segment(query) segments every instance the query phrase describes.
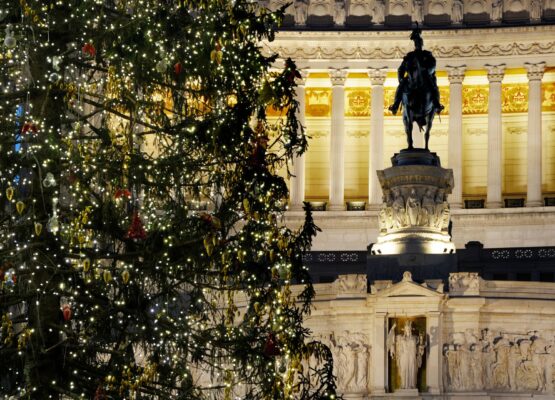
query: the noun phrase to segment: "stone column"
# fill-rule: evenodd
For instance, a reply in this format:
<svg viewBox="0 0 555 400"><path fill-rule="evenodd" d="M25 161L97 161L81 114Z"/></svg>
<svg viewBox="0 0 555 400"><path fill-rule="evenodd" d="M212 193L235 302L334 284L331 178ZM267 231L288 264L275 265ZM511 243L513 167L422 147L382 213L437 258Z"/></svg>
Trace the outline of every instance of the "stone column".
<svg viewBox="0 0 555 400"><path fill-rule="evenodd" d="M372 371L371 395L386 394L387 378L387 373L388 369L387 362L387 350L385 344L386 344L387 314L384 312L376 312L374 315L374 331L372 347L371 365Z"/></svg>
<svg viewBox="0 0 555 400"><path fill-rule="evenodd" d="M344 157L345 123L344 119L345 107L344 90L347 73L347 69L330 69L329 71L332 84L332 107L331 126L330 149L330 169L329 210L345 210L344 197Z"/></svg>
<svg viewBox="0 0 555 400"><path fill-rule="evenodd" d="M545 62L535 64L525 63L529 80L528 109L528 124L527 147L527 197L526 206L529 207L543 206L542 191L542 119L541 110L542 105L541 82L545 68Z"/></svg>
<svg viewBox="0 0 555 400"><path fill-rule="evenodd" d="M462 168L463 164L462 159L462 151L463 147L462 134L462 85L465 75L466 66L447 66L450 86L449 97L449 125L448 148L448 154L449 168L453 170L454 182L454 187L449 199L450 208L462 208L463 203L462 196Z"/></svg>
<svg viewBox="0 0 555 400"><path fill-rule="evenodd" d="M302 210L305 197L305 153L299 156L295 156L292 162L292 175L290 182L290 189L289 210L293 211ZM299 104L299 108L296 116L300 124L306 129L305 112L305 84L307 75L308 75L306 71L300 70L301 78L297 80L296 94L296 98Z"/></svg>
<svg viewBox="0 0 555 400"><path fill-rule="evenodd" d="M428 355L426 369L426 381L428 394L439 394L442 390L442 351L441 334L442 330L441 323L441 313L438 311L434 311L427 314L426 325L426 333L428 341Z"/></svg>
<svg viewBox="0 0 555 400"><path fill-rule="evenodd" d="M382 203L382 193L381 188L376 171L383 169L384 115L383 117L384 101L384 89L383 85L386 77L386 72L385 68L373 68L368 71L371 83L371 115L370 130L369 153L369 195L367 209L375 210L380 208Z"/></svg>
<svg viewBox="0 0 555 400"><path fill-rule="evenodd" d="M502 81L504 76L505 64L498 65L485 65L488 69L489 90L488 113L488 157L487 180L487 193L486 208L498 208L502 207L502 109Z"/></svg>

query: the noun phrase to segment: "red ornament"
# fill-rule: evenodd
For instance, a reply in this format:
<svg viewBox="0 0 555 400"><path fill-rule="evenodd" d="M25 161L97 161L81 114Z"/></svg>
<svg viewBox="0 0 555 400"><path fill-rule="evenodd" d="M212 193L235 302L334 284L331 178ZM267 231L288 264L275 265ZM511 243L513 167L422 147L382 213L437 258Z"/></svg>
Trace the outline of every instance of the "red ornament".
<svg viewBox="0 0 555 400"><path fill-rule="evenodd" d="M30 132L33 133L37 133L38 131L37 125L31 122L27 122L22 126L21 131L22 134L26 134Z"/></svg>
<svg viewBox="0 0 555 400"><path fill-rule="evenodd" d="M82 53L86 55L88 55L92 58L94 58L96 54L96 50L94 45L91 43L86 43L82 48Z"/></svg>
<svg viewBox="0 0 555 400"><path fill-rule="evenodd" d="M97 388L97 390L95 392L94 400L105 400L106 398L105 392L104 391L102 387L102 386L99 385Z"/></svg>
<svg viewBox="0 0 555 400"><path fill-rule="evenodd" d="M72 316L72 310L69 304L67 304L63 306L63 311L62 309L64 321L66 321L66 322L70 320Z"/></svg>
<svg viewBox="0 0 555 400"><path fill-rule="evenodd" d="M182 64L179 62L177 62L174 66L174 71L176 75L180 75L183 69Z"/></svg>
<svg viewBox="0 0 555 400"><path fill-rule="evenodd" d="M114 198L117 199L124 197L128 199L131 198L131 192L127 189L118 189L115 191Z"/></svg>
<svg viewBox="0 0 555 400"><path fill-rule="evenodd" d="M132 221L130 226L125 237L125 238L130 239L138 239L142 240L146 239L146 232L143 223L140 218L138 212L135 212L133 215Z"/></svg>
<svg viewBox="0 0 555 400"><path fill-rule="evenodd" d="M278 344L274 334L270 333L267 338L263 350L264 355L271 357L278 356L281 354L281 351Z"/></svg>

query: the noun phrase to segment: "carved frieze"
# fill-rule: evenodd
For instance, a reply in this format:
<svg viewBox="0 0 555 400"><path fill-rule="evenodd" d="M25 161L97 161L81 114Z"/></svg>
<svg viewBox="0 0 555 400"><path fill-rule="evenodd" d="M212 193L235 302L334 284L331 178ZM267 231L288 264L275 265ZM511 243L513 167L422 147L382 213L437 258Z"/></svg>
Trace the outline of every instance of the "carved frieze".
<svg viewBox="0 0 555 400"><path fill-rule="evenodd" d="M481 330L479 337L474 330L468 329L464 332L458 332L450 335L450 340L444 346L443 351L445 368L444 383L448 391L463 392L486 390L491 390L511 392L540 392L550 394L554 394L553 375L553 364L555 360L553 335L544 335L536 331L521 333L494 332L489 329Z"/></svg>
<svg viewBox="0 0 555 400"><path fill-rule="evenodd" d="M522 24L539 21L543 18L551 19L549 11L555 10L555 0L372 0L267 0L259 0L260 4L274 11L288 3L294 3L286 9L286 15L291 16L296 26L310 24L310 17L320 18L325 17L330 18L334 24L340 26L344 25L347 17L364 18L374 24L383 24L387 16L392 16L394 22L396 17L407 16L409 21L422 23L427 22L433 24L434 16L445 16L449 18L439 19L441 24L459 24L465 22L486 25L490 23L515 22Z"/></svg>
<svg viewBox="0 0 555 400"><path fill-rule="evenodd" d="M329 347L332 353L334 361L334 374L337 378L337 386L340 392L357 393L366 393L368 390L368 376L370 364L370 343L367 335L360 332L353 332L346 330L327 333L321 333L315 338Z"/></svg>
<svg viewBox="0 0 555 400"><path fill-rule="evenodd" d="M379 213L379 222L380 232L385 233L393 232L403 228L414 227L424 227L441 232L447 232L450 215L449 206L446 200L445 190L432 186L416 186L414 187L395 187L384 191L384 204Z"/></svg>
<svg viewBox="0 0 555 400"><path fill-rule="evenodd" d="M347 295L358 294L366 294L367 290L367 278L366 274L350 274L346 275L339 275L334 284L335 290L338 295L349 294Z"/></svg>

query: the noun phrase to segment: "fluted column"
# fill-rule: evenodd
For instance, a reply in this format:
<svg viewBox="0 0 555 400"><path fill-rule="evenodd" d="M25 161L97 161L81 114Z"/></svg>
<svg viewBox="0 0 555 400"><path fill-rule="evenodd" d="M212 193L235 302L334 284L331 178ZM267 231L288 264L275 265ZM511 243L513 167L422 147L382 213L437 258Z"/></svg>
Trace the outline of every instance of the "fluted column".
<svg viewBox="0 0 555 400"><path fill-rule="evenodd" d="M329 210L345 210L344 197L344 143L345 139L344 122L345 103L344 96L344 90L347 73L347 69L330 69L330 76L332 84L332 107L331 126L330 149L330 183L329 202L330 200Z"/></svg>
<svg viewBox="0 0 555 400"><path fill-rule="evenodd" d="M488 69L489 90L488 113L488 159L487 182L487 197L486 204L487 208L500 208L502 205L502 90L502 81L504 76L505 64L498 65L485 65Z"/></svg>
<svg viewBox="0 0 555 400"><path fill-rule="evenodd" d="M527 197L526 206L529 207L543 206L542 191L542 131L541 108L542 104L541 83L545 68L545 62L535 64L525 63L529 82L528 107L528 123L527 146Z"/></svg>
<svg viewBox="0 0 555 400"><path fill-rule="evenodd" d="M290 182L290 189L289 210L293 211L302 209L305 198L305 153L299 156L295 156L292 162L292 175ZM299 106L296 117L300 124L306 129L305 118L305 85L307 74L305 70L300 70L301 78L297 80L296 96Z"/></svg>
<svg viewBox="0 0 555 400"><path fill-rule="evenodd" d="M454 187L452 192L449 197L450 208L461 208L463 204L462 195L462 168L463 164L462 159L462 151L463 147L462 136L462 85L465 75L466 66L448 66L448 77L450 85L449 96L449 125L448 148L448 154L449 168L453 170L454 182Z"/></svg>
<svg viewBox="0 0 555 400"><path fill-rule="evenodd" d="M373 68L368 71L371 83L371 113L369 151L369 196L367 209L380 209L382 202L382 193L381 188L376 171L383 168L384 116L383 117L384 99L384 89L383 85L386 77L386 72L385 68L375 69Z"/></svg>

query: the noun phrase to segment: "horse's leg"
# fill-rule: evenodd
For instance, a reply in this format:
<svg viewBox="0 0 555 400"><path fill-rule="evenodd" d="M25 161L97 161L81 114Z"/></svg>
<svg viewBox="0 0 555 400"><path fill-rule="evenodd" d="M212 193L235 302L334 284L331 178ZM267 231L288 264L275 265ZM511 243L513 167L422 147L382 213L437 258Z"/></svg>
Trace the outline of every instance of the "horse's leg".
<svg viewBox="0 0 555 400"><path fill-rule="evenodd" d="M427 116L425 136L425 149L429 151L429 140L431 128L433 123L434 115L434 111L432 108L432 110Z"/></svg>
<svg viewBox="0 0 555 400"><path fill-rule="evenodd" d="M403 117L405 129L405 131L407 139L408 149L413 149L413 143L412 134L413 124L410 117L409 116L409 112L408 107L404 107L403 110Z"/></svg>

